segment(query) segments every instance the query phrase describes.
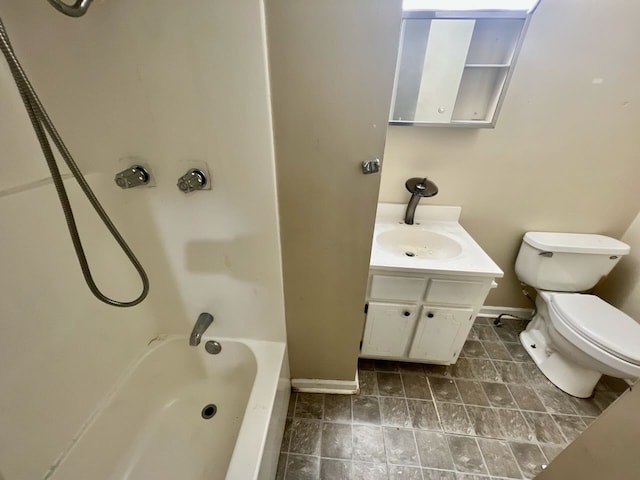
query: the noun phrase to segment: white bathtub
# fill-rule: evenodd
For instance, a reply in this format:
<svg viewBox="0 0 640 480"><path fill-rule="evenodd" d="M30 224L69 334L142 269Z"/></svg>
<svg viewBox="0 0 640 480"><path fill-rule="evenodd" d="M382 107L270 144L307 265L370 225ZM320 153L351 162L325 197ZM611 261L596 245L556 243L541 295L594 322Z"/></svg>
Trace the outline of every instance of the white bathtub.
<svg viewBox="0 0 640 480"><path fill-rule="evenodd" d="M180 336L166 336L156 339L128 371L46 477L53 480L222 480L274 479L289 396L289 376L285 343L218 338L223 350L217 355L208 354L203 347L209 338L203 338L199 347L189 347L187 338ZM203 419L202 409L209 404L216 404L217 412L212 418Z"/></svg>

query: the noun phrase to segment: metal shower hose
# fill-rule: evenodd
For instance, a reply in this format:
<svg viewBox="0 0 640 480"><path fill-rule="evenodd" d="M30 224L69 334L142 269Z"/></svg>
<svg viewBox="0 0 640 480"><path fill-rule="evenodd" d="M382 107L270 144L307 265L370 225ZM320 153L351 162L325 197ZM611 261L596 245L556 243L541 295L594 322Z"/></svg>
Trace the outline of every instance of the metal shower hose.
<svg viewBox="0 0 640 480"><path fill-rule="evenodd" d="M22 99L50 171L64 214L73 245L85 280L89 289L99 300L110 305L120 307L129 307L137 305L145 299L149 290L149 282L146 272L101 205L82 174L45 110L15 54L1 18L0 19L0 48L10 68L13 77ZM89 202L139 274L143 286L142 293L135 299L131 301L116 301L103 294L94 282L76 225L73 213L61 175L46 134L48 133Z"/></svg>

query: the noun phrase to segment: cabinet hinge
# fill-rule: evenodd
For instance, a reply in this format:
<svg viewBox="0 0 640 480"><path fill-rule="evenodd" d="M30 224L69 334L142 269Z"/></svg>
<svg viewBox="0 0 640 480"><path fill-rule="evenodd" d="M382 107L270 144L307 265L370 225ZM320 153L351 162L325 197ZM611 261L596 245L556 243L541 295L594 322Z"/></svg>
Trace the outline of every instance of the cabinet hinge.
<svg viewBox="0 0 640 480"><path fill-rule="evenodd" d="M369 305L368 303L365 303L364 308L364 313L366 314L368 313L368 309Z"/></svg>

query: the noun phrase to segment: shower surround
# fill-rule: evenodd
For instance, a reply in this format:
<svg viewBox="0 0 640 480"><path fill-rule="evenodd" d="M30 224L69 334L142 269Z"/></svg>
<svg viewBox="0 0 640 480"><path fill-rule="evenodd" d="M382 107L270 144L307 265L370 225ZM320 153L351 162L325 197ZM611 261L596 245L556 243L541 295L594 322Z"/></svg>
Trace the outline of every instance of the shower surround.
<svg viewBox="0 0 640 480"><path fill-rule="evenodd" d="M223 358L203 354L204 349L187 347L187 335L200 312L209 311L216 317L206 336L221 341L231 339L273 345L283 358L272 363L271 388L266 404L278 406L287 386L284 313L263 7L261 2L195 1L187 8L169 0L95 2L82 19L65 18L45 1L0 0L0 13L16 50L42 101L102 203L147 270L151 283L151 294L141 305L128 309L113 308L96 301L84 285L45 164L4 60L0 65L0 101L3 124L0 134L0 216L3 226L0 232L0 386L0 478L55 478L57 468L88 434L115 391L125 391L127 372L152 349L162 350L155 339L170 335L184 336L184 357L211 368ZM65 180L97 283L110 295L130 299L140 290L137 276L70 179ZM123 191L113 183L113 174L129 165L133 158L150 166L157 186ZM183 195L174 184L195 162L205 162L212 176L213 190ZM257 449L269 448L266 433ZM266 366L257 364L257 380ZM201 421L199 404L193 414Z"/></svg>

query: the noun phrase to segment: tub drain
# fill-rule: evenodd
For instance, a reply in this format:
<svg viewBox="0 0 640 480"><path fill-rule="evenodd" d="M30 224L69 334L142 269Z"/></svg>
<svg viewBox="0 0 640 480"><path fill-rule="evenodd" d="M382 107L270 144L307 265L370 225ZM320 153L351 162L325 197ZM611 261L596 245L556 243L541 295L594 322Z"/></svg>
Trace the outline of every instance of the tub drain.
<svg viewBox="0 0 640 480"><path fill-rule="evenodd" d="M213 417L216 413L217 412L217 408L215 404L207 404L202 410L201 414L203 419L209 419Z"/></svg>
<svg viewBox="0 0 640 480"><path fill-rule="evenodd" d="M415 253L410 251L406 251L408 252L405 252L405 255L409 257L414 257L415 255Z"/></svg>

